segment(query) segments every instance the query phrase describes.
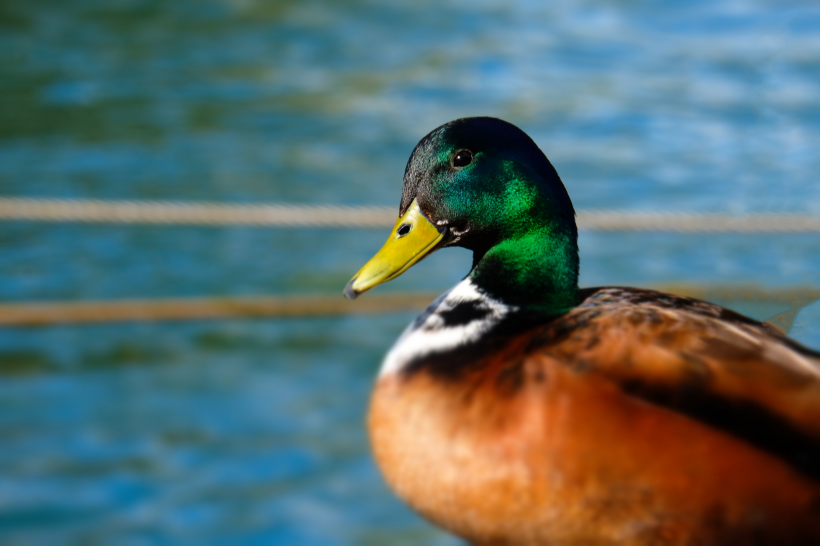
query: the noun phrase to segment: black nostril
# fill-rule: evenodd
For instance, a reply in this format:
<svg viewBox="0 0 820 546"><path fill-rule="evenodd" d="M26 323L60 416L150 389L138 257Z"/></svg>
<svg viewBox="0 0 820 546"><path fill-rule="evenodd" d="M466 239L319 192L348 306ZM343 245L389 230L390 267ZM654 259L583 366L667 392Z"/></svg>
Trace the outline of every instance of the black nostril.
<svg viewBox="0 0 820 546"><path fill-rule="evenodd" d="M398 228L397 233L399 237L403 237L409 233L411 229L411 225L407 224L403 224Z"/></svg>

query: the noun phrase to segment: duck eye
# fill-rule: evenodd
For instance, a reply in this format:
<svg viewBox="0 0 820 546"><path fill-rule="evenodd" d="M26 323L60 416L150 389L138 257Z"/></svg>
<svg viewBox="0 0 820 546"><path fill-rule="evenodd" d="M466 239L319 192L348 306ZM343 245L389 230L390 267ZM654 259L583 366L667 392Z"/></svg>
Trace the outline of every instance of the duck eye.
<svg viewBox="0 0 820 546"><path fill-rule="evenodd" d="M407 224L403 224L398 228L397 233L399 237L403 237L409 233L411 229L411 225Z"/></svg>
<svg viewBox="0 0 820 546"><path fill-rule="evenodd" d="M456 153L453 159L453 167L463 167L468 165L472 163L473 159L473 154L468 150L461 150Z"/></svg>

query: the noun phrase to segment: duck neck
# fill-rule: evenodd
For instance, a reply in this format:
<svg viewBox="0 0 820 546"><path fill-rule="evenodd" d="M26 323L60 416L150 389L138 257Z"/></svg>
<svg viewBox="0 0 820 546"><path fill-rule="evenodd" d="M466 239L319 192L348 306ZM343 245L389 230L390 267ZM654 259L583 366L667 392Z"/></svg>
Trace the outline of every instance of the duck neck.
<svg viewBox="0 0 820 546"><path fill-rule="evenodd" d="M564 314L577 304L579 260L577 246L577 231L548 225L506 238L486 249L474 249L474 263L468 278L479 288L505 304L550 315Z"/></svg>

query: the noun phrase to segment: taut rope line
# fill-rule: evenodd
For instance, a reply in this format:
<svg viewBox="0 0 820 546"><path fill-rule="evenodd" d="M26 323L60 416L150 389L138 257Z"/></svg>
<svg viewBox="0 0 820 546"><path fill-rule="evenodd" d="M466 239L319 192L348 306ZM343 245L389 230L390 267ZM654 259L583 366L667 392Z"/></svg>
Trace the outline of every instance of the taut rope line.
<svg viewBox="0 0 820 546"><path fill-rule="evenodd" d="M262 204L235 204L195 202L88 200L17 198L0 198L0 220L55 222L72 222L217 226L231 225L297 227L383 228L392 226L397 217L397 211L393 207ZM785 214L763 213L738 215L711 213L628 211L623 210L580 210L577 215L578 225L581 230L604 231L654 231L696 233L736 232L757 233L803 233L820 232L820 216L805 214Z"/></svg>

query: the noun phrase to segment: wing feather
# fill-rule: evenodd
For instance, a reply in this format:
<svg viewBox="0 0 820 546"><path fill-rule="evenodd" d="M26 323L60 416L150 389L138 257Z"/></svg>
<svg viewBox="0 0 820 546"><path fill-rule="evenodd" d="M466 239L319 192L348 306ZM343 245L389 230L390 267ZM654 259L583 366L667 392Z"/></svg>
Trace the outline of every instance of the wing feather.
<svg viewBox="0 0 820 546"><path fill-rule="evenodd" d="M568 314L536 330L528 349L544 352L577 369L602 375L633 396L666 407L737 436L788 461L805 473L820 479L820 355L779 334L765 325L706 302L646 291L617 288L592 291L580 306Z"/></svg>

